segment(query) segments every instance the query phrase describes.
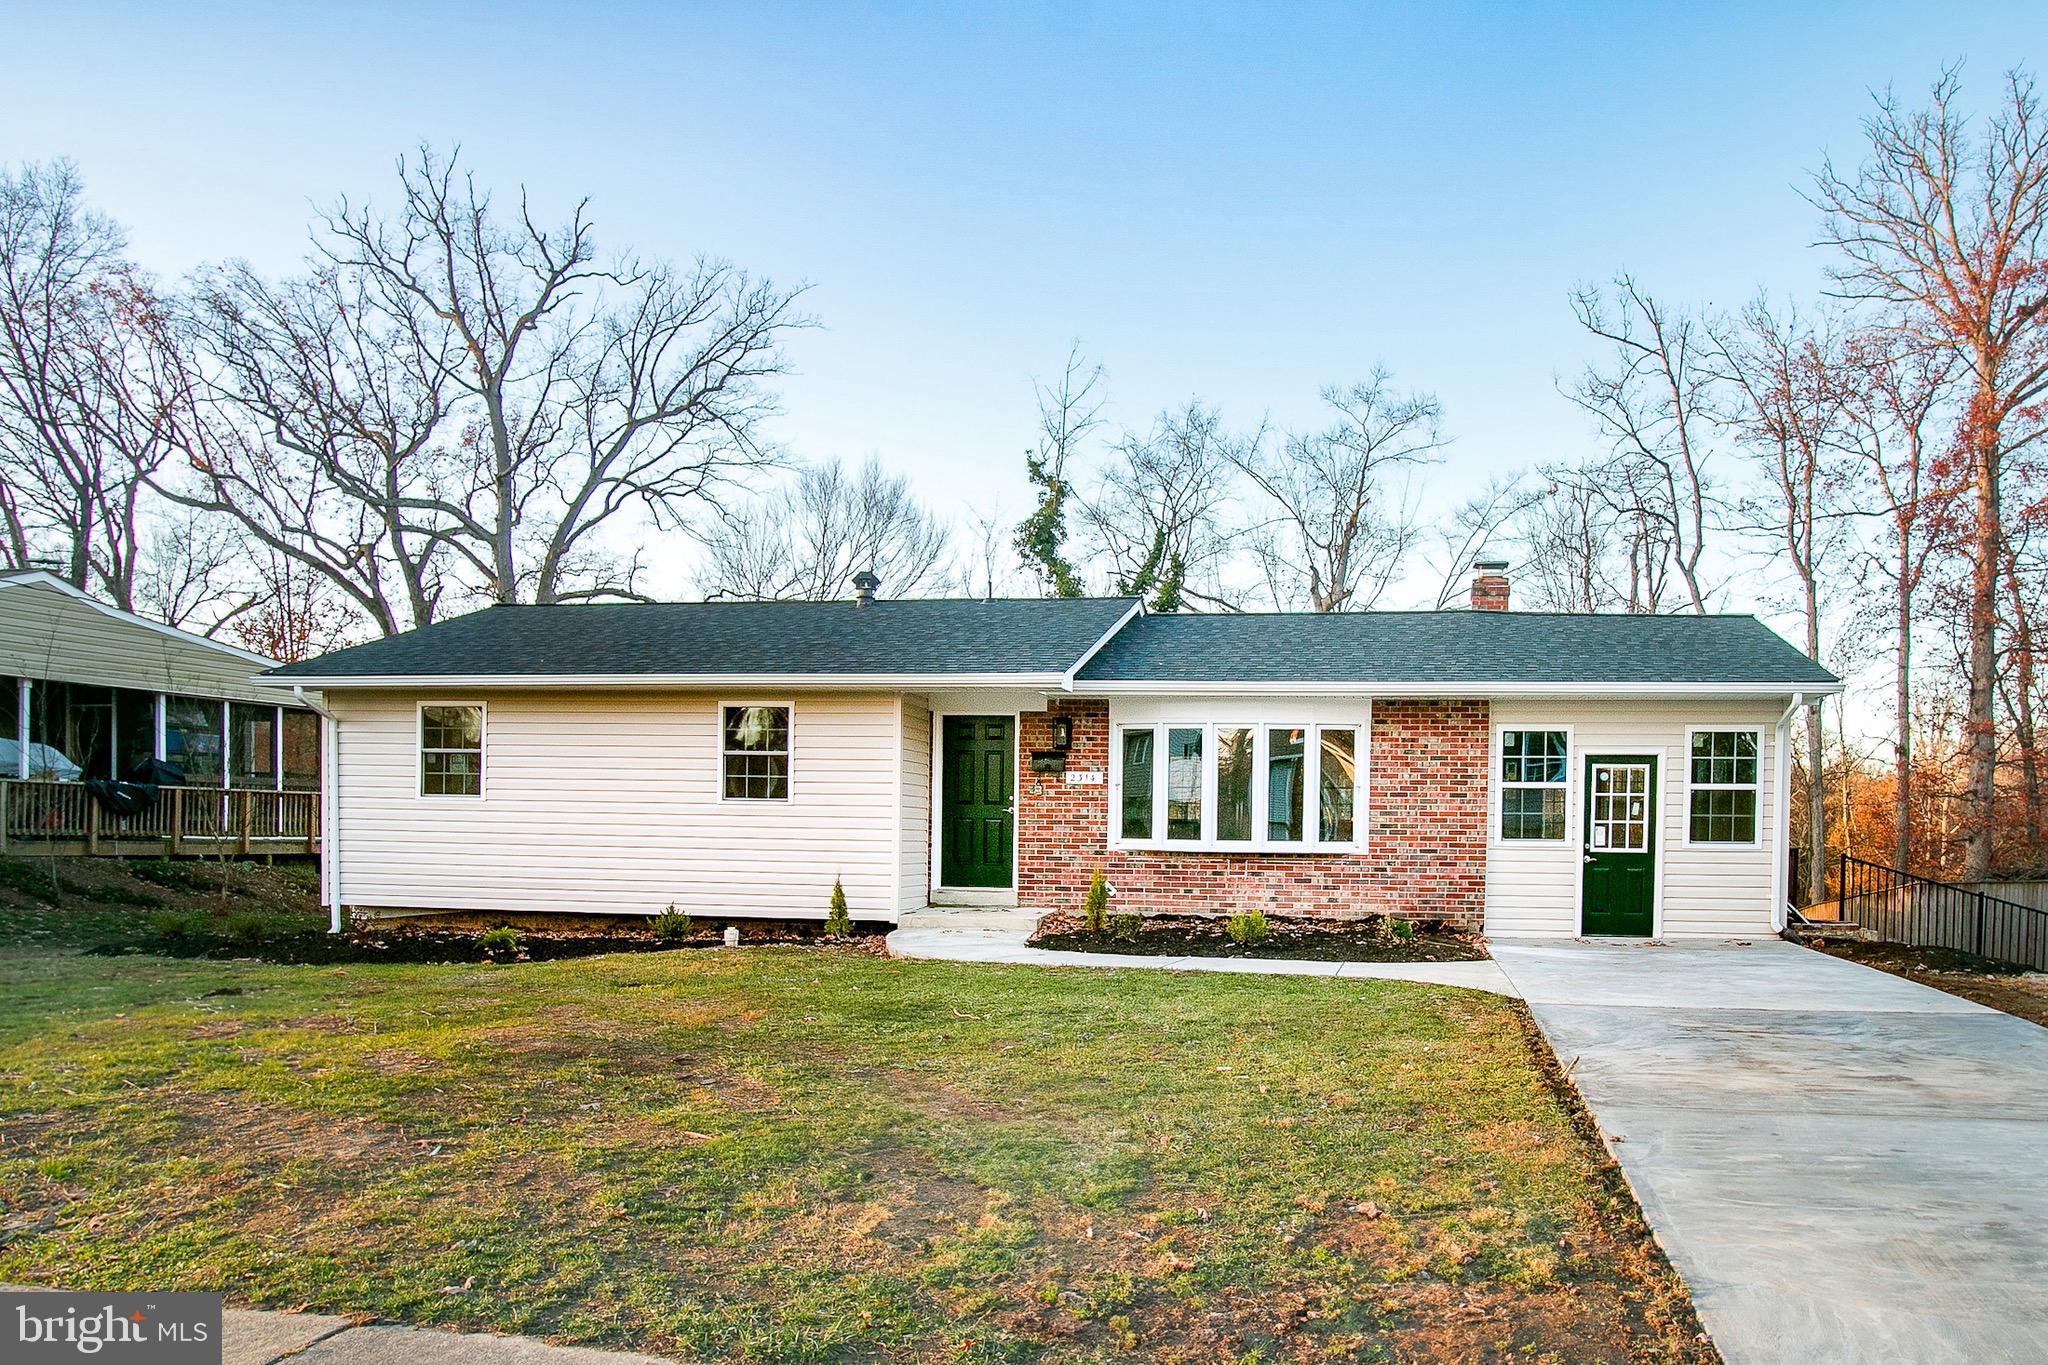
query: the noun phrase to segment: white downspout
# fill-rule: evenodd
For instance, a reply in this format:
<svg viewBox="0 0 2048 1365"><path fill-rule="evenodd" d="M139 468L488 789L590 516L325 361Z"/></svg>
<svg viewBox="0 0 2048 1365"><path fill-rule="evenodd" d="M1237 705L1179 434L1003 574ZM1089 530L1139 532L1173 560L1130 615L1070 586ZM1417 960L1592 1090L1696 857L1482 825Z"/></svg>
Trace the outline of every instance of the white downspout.
<svg viewBox="0 0 2048 1365"><path fill-rule="evenodd" d="M1773 900L1772 920L1774 931L1782 933L1787 927L1792 889L1787 884L1790 842L1790 775L1791 771L1790 730L1793 716L1805 709L1807 702L1803 693L1796 693L1776 724L1774 735L1773 795L1774 819L1774 853L1772 874Z"/></svg>

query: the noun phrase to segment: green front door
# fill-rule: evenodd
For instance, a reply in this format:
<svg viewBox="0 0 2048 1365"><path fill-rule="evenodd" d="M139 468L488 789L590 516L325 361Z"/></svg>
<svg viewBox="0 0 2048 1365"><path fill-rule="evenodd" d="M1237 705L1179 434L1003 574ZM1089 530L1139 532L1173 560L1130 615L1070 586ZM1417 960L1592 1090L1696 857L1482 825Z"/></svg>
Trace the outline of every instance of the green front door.
<svg viewBox="0 0 2048 1365"><path fill-rule="evenodd" d="M1012 884L1014 761L1013 718L1006 716L945 716L942 733L942 796L940 884L956 888L1009 888Z"/></svg>
<svg viewBox="0 0 2048 1365"><path fill-rule="evenodd" d="M1649 936L1654 930L1656 783L1656 759L1652 756L1588 757L1587 761L1583 862L1582 933L1586 935Z"/></svg>

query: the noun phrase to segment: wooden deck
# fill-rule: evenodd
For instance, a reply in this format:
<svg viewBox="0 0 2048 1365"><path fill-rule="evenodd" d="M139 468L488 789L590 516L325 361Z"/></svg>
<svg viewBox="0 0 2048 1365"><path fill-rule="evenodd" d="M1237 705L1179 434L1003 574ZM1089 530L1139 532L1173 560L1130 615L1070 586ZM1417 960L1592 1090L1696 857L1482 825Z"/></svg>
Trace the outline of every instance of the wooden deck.
<svg viewBox="0 0 2048 1365"><path fill-rule="evenodd" d="M80 783L13 779L0 781L0 855L39 854L67 856L158 857L184 855L318 854L320 843L318 792L235 788L162 787L155 805L131 816L106 812Z"/></svg>

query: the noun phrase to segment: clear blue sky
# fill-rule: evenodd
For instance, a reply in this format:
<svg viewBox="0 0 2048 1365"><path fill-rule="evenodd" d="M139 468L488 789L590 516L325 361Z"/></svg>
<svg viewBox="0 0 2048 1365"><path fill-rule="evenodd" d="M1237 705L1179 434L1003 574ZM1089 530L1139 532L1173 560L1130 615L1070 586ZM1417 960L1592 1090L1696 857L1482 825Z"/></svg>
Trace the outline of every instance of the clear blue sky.
<svg viewBox="0 0 2048 1365"><path fill-rule="evenodd" d="M965 498L1022 512L1031 376L1053 371L1073 337L1110 369L1115 418L1132 422L1192 392L1241 419L1307 420L1319 385L1360 376L1378 361L1442 397L1457 444L1440 496L1493 469L1582 450L1588 432L1553 386L1588 358L1565 305L1569 286L1626 268L1672 298L1735 304L1760 285L1808 292L1821 278L1811 212L1794 191L1827 148L1853 157L1870 87L1922 90L1945 58L1964 58L1976 94L2014 62L2041 67L2048 5L1844 5L988 6L525 5L17 4L6 22L11 57L0 95L0 159L75 157L100 204L128 224L141 261L163 275L235 254L282 271L300 255L310 202L389 192L391 159L420 140L456 142L491 183L525 182L550 215L588 193L606 243L676 257L708 252L813 288L822 330L799 338L779 434L806 455L879 453L949 509Z"/></svg>

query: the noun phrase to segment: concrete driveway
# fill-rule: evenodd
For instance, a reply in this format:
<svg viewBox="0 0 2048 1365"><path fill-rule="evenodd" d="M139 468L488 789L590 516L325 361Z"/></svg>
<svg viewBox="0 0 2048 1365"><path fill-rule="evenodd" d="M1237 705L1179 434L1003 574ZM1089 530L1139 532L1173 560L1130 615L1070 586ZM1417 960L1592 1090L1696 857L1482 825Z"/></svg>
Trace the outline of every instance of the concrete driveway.
<svg viewBox="0 0 2048 1365"><path fill-rule="evenodd" d="M1774 939L1745 946L1494 942L1493 951L1579 1087L1717 1345L1729 1362L2041 1362L2048 1356L2048 1029L1908 981Z"/></svg>

